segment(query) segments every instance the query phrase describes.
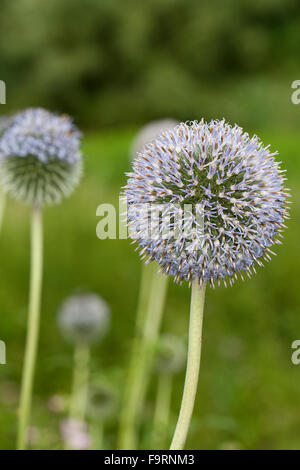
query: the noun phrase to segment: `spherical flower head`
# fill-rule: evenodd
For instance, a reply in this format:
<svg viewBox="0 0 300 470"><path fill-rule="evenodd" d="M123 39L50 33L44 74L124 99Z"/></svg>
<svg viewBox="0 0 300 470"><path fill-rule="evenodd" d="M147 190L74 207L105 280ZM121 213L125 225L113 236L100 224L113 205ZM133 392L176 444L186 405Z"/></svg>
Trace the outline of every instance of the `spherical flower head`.
<svg viewBox="0 0 300 470"><path fill-rule="evenodd" d="M64 336L71 342L78 344L91 344L103 338L107 332L110 322L110 311L106 302L96 294L90 293L85 294L73 295L65 300L59 310L58 315L58 324Z"/></svg>
<svg viewBox="0 0 300 470"><path fill-rule="evenodd" d="M16 114L10 121L9 125L4 131L0 140L0 183L5 191L14 198L29 204L36 204L41 206L59 203L62 198L70 195L79 182L82 175L82 156L80 150L80 134L70 118L64 115L60 116L40 108L32 108Z"/></svg>
<svg viewBox="0 0 300 470"><path fill-rule="evenodd" d="M159 137L162 131L174 128L179 122L173 119L167 118L168 119L163 119L152 121L142 127L140 131L138 132L133 140L130 150L130 158L133 159L137 153L142 151L145 145Z"/></svg>
<svg viewBox="0 0 300 470"><path fill-rule="evenodd" d="M183 123L170 130L163 131L155 141L147 144L135 159L124 193L128 206L128 217L131 237L140 245L142 257L148 257L148 262L156 260L164 273L174 276L176 281L186 280L190 283L195 280L210 283L213 287L215 279L219 283L228 279L231 284L244 270L250 277L256 261L260 266L263 259L270 259L270 246L279 242L284 220L288 216L287 207L288 190L284 189L284 173L280 168L269 148L264 146L257 136L250 137L241 127L230 125L224 121L202 122Z"/></svg>
<svg viewBox="0 0 300 470"><path fill-rule="evenodd" d="M161 337L157 348L155 366L156 371L161 374L175 374L183 370L186 362L186 348L184 342L178 337L170 334L166 334Z"/></svg>
<svg viewBox="0 0 300 470"><path fill-rule="evenodd" d="M116 410L117 404L117 396L115 390L111 384L104 380L99 380L92 383L89 388L88 399L88 413L91 418L97 418L103 420L110 418Z"/></svg>

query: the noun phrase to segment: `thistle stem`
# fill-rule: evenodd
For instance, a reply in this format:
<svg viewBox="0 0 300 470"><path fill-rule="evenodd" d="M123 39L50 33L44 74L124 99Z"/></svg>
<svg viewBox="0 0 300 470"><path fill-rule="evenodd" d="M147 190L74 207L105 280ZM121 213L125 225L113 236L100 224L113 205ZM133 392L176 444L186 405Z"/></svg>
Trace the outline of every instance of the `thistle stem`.
<svg viewBox="0 0 300 470"><path fill-rule="evenodd" d="M89 369L90 351L89 346L83 344L79 344L75 346L74 355L74 364L73 379L71 399L70 406L70 413L69 415L70 419L75 419L80 421L84 421L86 412L88 393Z"/></svg>
<svg viewBox="0 0 300 470"><path fill-rule="evenodd" d="M167 434L169 421L172 389L172 374L160 374L158 380L158 385L155 406L154 414L153 431L153 449L159 450L159 449L163 450L165 448L166 436Z"/></svg>
<svg viewBox="0 0 300 470"><path fill-rule="evenodd" d="M22 450L26 448L27 429L30 417L34 376L38 341L40 317L41 287L42 289L43 239L42 214L40 209L37 205L32 208L31 225L31 269L30 280L29 309L25 356L22 378L18 428L17 445L18 450Z"/></svg>
<svg viewBox="0 0 300 470"><path fill-rule="evenodd" d="M119 449L135 449L137 445L137 422L141 414L148 383L153 357L154 344L156 343L161 324L165 301L167 286L167 278L156 274L157 265L153 263L151 275L151 281L148 285L147 302L143 299L143 308L139 311L137 319L137 329L134 341L128 376L128 380L125 392L125 398L120 420L119 441ZM142 288L145 281L145 271L142 280ZM141 307L141 302L138 303ZM145 295L146 289L143 295Z"/></svg>
<svg viewBox="0 0 300 470"><path fill-rule="evenodd" d="M197 388L200 368L202 333L203 314L205 294L205 283L200 289L197 281L193 281L192 287L190 313L189 334L188 357L184 389L179 416L171 445L170 450L181 450L184 448L191 420L193 411Z"/></svg>

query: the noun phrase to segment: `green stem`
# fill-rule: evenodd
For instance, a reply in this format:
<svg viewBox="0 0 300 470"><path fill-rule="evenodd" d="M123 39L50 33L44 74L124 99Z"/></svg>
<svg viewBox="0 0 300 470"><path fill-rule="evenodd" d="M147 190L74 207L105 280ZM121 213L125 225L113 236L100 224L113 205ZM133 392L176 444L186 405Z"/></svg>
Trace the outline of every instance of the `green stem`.
<svg viewBox="0 0 300 470"><path fill-rule="evenodd" d="M90 429L91 427L92 443L92 449L95 450L104 450L104 446L103 437L104 433L103 428L103 424L102 422L99 422L91 424Z"/></svg>
<svg viewBox="0 0 300 470"><path fill-rule="evenodd" d="M163 450L165 447L166 437L168 429L169 420L170 414L171 398L172 386L172 374L161 374L158 379L158 385L155 406L154 414L153 431L153 449L159 450L159 449Z"/></svg>
<svg viewBox="0 0 300 470"><path fill-rule="evenodd" d="M156 275L157 267L156 263L151 263L148 265L144 264L142 265L141 280L139 292L139 296L138 303L136 319L136 333L141 334L143 327L144 320L149 300L149 286L151 286L152 280L154 275Z"/></svg>
<svg viewBox="0 0 300 470"><path fill-rule="evenodd" d="M89 367L90 350L88 345L83 344L79 344L75 346L74 355L74 364L73 379L71 399L70 406L70 412L69 417L83 422L85 418L88 395Z"/></svg>
<svg viewBox="0 0 300 470"><path fill-rule="evenodd" d="M202 333L203 314L205 294L205 283L200 289L197 281L194 281L192 285L190 315L189 334L188 357L184 389L179 417L177 423L170 449L173 450L181 450L184 448L191 420L193 411L197 388L200 368Z"/></svg>
<svg viewBox="0 0 300 470"><path fill-rule="evenodd" d="M33 384L38 342L40 315L41 289L42 285L42 269L43 247L42 213L39 207L34 206L32 210L31 227L31 267L30 282L29 305L29 311L27 333L24 364L22 376L21 392L19 414L18 434L17 441L17 448L21 450L26 448L26 437L28 424L30 417Z"/></svg>
<svg viewBox="0 0 300 470"><path fill-rule="evenodd" d="M5 209L6 201L6 196L1 190L0 193L0 232L1 232L3 220L4 213Z"/></svg>
<svg viewBox="0 0 300 470"><path fill-rule="evenodd" d="M167 286L167 278L156 274L157 265L153 263L154 267L151 276L151 283L148 283L148 295L147 308L145 312L140 311L137 320L137 331L134 341L129 371L128 376L128 380L125 392L125 399L120 419L119 442L119 449L135 449L137 445L137 422L142 411L145 396L152 364L154 344L156 343L161 324L165 301Z"/></svg>

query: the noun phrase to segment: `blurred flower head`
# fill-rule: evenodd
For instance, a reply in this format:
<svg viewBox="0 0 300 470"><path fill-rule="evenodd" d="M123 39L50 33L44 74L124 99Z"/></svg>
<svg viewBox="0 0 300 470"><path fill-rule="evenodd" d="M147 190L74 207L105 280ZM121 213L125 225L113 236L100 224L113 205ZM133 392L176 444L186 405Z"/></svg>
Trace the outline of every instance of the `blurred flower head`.
<svg viewBox="0 0 300 470"><path fill-rule="evenodd" d="M109 383L103 380L93 381L89 388L88 401L88 406L87 410L91 418L99 418L100 420L104 420L109 418L113 415L116 410L117 404L117 396L116 391L113 386Z"/></svg>
<svg viewBox="0 0 300 470"><path fill-rule="evenodd" d="M256 135L251 138L238 125L232 126L224 121L182 123L172 130L163 131L156 140L146 145L133 161L133 172L128 173L129 178L124 194L128 204L128 219L132 237L141 248L142 256L158 262L162 271L175 277L176 282L198 280L199 284L207 282L214 286L214 282L229 279L230 285L244 271L250 276L255 269L254 264L270 259L270 246L278 242L287 216L287 191L284 187L285 179L278 163L274 158L277 152L271 153L269 146L265 147ZM149 210L140 210L146 203L158 209L151 221L156 229L153 236L144 230L149 224Z"/></svg>
<svg viewBox="0 0 300 470"><path fill-rule="evenodd" d="M61 422L60 427L62 438L66 446L72 450L88 450L91 444L91 439L88 433L86 423L78 420L72 419L66 419Z"/></svg>
<svg viewBox="0 0 300 470"><path fill-rule="evenodd" d="M130 150L130 158L133 159L138 152L142 151L144 146L150 142L154 141L160 135L163 130L175 128L174 127L180 123L173 119L163 119L152 121L142 127L133 140Z"/></svg>
<svg viewBox="0 0 300 470"><path fill-rule="evenodd" d="M49 410L55 413L60 413L66 409L66 402L65 398L61 395L57 394L50 396L47 402L47 407L48 405Z"/></svg>
<svg viewBox="0 0 300 470"><path fill-rule="evenodd" d="M179 372L184 369L186 361L186 348L184 342L178 337L170 334L166 334L160 337L157 349L156 354L155 368L158 373L167 374L175 374Z"/></svg>
<svg viewBox="0 0 300 470"><path fill-rule="evenodd" d="M82 156L80 150L80 134L69 117L64 115L60 116L40 108L32 108L19 113L10 119L9 126L4 130L0 142L0 182L4 190L16 199L29 204L48 205L59 203L62 198L70 195L80 180L82 173Z"/></svg>
<svg viewBox="0 0 300 470"><path fill-rule="evenodd" d="M106 302L96 294L90 293L74 295L66 299L60 307L58 315L58 323L62 332L67 339L74 343L83 343L90 344L102 338L106 333L108 329L110 321L110 311Z"/></svg>

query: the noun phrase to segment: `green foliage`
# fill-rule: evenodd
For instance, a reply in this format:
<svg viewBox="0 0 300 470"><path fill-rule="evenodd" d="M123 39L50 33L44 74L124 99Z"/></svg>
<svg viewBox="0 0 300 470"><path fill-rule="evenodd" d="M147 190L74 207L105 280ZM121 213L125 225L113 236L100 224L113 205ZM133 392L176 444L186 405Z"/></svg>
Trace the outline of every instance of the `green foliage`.
<svg viewBox="0 0 300 470"><path fill-rule="evenodd" d="M82 124L91 126L141 122L158 117L170 116L182 120L216 116L249 123L254 125L281 121L276 110L281 109L281 113L291 107L289 96L291 80L298 78L298 58L299 3L295 0L246 0L242 1L154 0L55 0L46 3L36 0L4 0L1 5L0 34L1 78L7 82L8 103L11 108L39 105L69 112Z"/></svg>

